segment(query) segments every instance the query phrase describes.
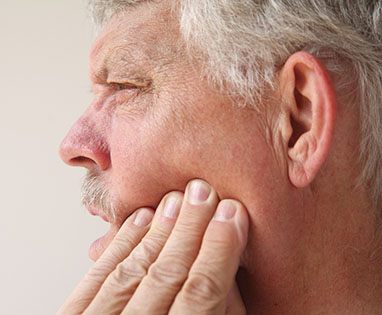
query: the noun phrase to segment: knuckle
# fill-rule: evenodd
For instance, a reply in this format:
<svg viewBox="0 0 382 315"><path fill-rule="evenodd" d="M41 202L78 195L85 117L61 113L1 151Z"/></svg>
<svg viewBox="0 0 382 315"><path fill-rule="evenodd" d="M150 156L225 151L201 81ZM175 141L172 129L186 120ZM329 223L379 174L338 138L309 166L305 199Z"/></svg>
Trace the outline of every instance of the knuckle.
<svg viewBox="0 0 382 315"><path fill-rule="evenodd" d="M168 238L168 232L167 232L160 226L154 226L156 227L151 227L151 228L146 235L146 238L141 242L147 242L147 246L154 248L152 249L157 249L160 245L160 247L164 245L164 244Z"/></svg>
<svg viewBox="0 0 382 315"><path fill-rule="evenodd" d="M111 268L112 264L110 263L105 259L104 260L100 260L91 268L88 271L85 275L83 281L85 282L83 283L99 284L103 283L103 282L112 269Z"/></svg>
<svg viewBox="0 0 382 315"><path fill-rule="evenodd" d="M119 264L116 268L110 275L108 281L108 285L103 285L103 291L108 295L112 296L116 294L116 292L124 292L129 291L129 287L132 291L136 287L144 276L145 272L140 265L136 265L126 261Z"/></svg>
<svg viewBox="0 0 382 315"><path fill-rule="evenodd" d="M142 241L131 253L125 260L118 264L114 272L113 276L115 281L119 282L123 282L127 280L127 279L136 278L142 279L147 273L149 267L156 258L160 250L161 246L160 241L159 242L160 237L156 233L149 237L142 240Z"/></svg>
<svg viewBox="0 0 382 315"><path fill-rule="evenodd" d="M124 282L132 278L142 278L146 275L146 271L143 264L139 261L132 257L129 257L125 259L125 260L118 264L113 273L113 278L118 282Z"/></svg>
<svg viewBox="0 0 382 315"><path fill-rule="evenodd" d="M219 231L219 233L211 233L205 235L205 239L207 250L215 251L219 251L220 255L228 254L230 257L237 247L238 242L236 230L233 226L225 226L223 230Z"/></svg>
<svg viewBox="0 0 382 315"><path fill-rule="evenodd" d="M116 298L130 299L136 288L147 273L146 261L137 257L131 255L118 264L113 272L109 276L106 282L103 284L102 289L106 296L113 296Z"/></svg>
<svg viewBox="0 0 382 315"><path fill-rule="evenodd" d="M134 240L130 238L126 237L129 235L121 235L121 233L118 233L115 237L113 241L113 247L115 248L115 252L120 253L126 252L126 250L132 250L135 246L136 245Z"/></svg>
<svg viewBox="0 0 382 315"><path fill-rule="evenodd" d="M113 263L115 266L116 262L121 261L127 257L136 246L138 242L134 239L129 239L128 236L122 236L117 234L114 239L112 244L110 246L106 259Z"/></svg>
<svg viewBox="0 0 382 315"><path fill-rule="evenodd" d="M200 229L201 224L200 215L198 214L193 213L189 215L188 215L186 220L179 219L176 224L174 228L174 233L176 233L177 238L179 242L180 243L187 244L200 237Z"/></svg>
<svg viewBox="0 0 382 315"><path fill-rule="evenodd" d="M224 296L223 290L217 279L210 276L205 273L199 272L194 272L189 278L186 282L182 289L182 302L189 306L196 305L212 306L219 302L219 299Z"/></svg>
<svg viewBox="0 0 382 315"><path fill-rule="evenodd" d="M187 263L183 260L178 257L169 254L166 258L159 260L151 266L149 270L148 275L153 281L159 283L172 287L180 287L183 283L187 276L189 269Z"/></svg>
<svg viewBox="0 0 382 315"><path fill-rule="evenodd" d="M132 293L140 282L142 278L146 275L146 271L144 267L140 264L135 262L130 259L126 259L126 260L118 264L116 268L109 276L107 283L107 285L103 284L103 291L107 294L111 296L115 295L119 292L122 292L127 295L127 293Z"/></svg>
<svg viewBox="0 0 382 315"><path fill-rule="evenodd" d="M140 243L138 247L136 247L128 258L129 259L133 262L138 263L139 263L147 268L156 258L161 246L160 245L156 240L157 239L149 237L145 239Z"/></svg>

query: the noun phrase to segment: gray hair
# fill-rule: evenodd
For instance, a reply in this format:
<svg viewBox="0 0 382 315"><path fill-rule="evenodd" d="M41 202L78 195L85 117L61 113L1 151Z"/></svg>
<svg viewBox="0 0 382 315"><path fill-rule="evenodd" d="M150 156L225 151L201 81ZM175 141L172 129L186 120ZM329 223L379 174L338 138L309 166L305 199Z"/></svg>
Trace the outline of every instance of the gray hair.
<svg viewBox="0 0 382 315"><path fill-rule="evenodd" d="M335 85L339 94L346 87L354 86L352 101L359 107L361 130L360 159L364 167L359 182L371 187L371 196L379 208L382 202L382 0L209 0L205 1L189 0L178 0L175 5L178 9L181 31L189 50L203 55L206 62L204 66L205 72L213 83L254 104L262 95L265 87L275 88L275 77L279 68L293 53L301 50L308 51L323 61L330 72L340 79ZM89 0L95 21L102 24L117 12L144 0Z"/></svg>

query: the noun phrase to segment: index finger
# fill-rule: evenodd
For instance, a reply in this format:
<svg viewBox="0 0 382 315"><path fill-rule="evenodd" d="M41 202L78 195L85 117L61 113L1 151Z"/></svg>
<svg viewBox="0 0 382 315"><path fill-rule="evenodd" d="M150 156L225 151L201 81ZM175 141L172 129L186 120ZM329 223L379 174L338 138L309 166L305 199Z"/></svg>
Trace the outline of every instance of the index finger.
<svg viewBox="0 0 382 315"><path fill-rule="evenodd" d="M124 260L137 245L149 229L154 213L153 209L143 208L138 210L126 220L107 249L88 272L72 293L58 312L58 314L82 314L94 298L108 276L116 267L120 262Z"/></svg>

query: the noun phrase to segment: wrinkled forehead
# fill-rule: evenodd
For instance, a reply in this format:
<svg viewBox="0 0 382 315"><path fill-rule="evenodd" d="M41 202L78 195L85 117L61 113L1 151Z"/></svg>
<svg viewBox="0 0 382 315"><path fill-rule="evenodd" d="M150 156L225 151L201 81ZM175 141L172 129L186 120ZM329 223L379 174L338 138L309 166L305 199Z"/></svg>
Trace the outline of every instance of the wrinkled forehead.
<svg viewBox="0 0 382 315"><path fill-rule="evenodd" d="M93 45L90 55L90 73L98 73L100 69L105 68L105 64L111 63L115 64L119 60L138 64L144 62L166 62L178 55L179 51L178 41L179 39L179 28L178 23L171 9L162 2L139 0L135 0L139 5L126 7L128 8L115 14L112 18L105 26Z"/></svg>

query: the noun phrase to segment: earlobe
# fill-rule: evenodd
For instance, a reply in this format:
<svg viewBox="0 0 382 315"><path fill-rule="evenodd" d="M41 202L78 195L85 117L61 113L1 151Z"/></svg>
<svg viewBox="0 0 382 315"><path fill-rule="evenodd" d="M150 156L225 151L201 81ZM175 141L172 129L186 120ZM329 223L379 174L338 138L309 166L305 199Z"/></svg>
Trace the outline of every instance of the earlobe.
<svg viewBox="0 0 382 315"><path fill-rule="evenodd" d="M302 188L308 186L314 179L328 157L334 129L335 119L336 105L334 89L324 66L313 56L305 52L298 52L291 56L285 64L281 71L280 80L280 87L286 87L282 90L284 103L284 111L288 117L284 122L283 128L289 132L283 132L288 136L284 139L287 150L286 154L288 167L288 173L290 181L295 187Z"/></svg>

